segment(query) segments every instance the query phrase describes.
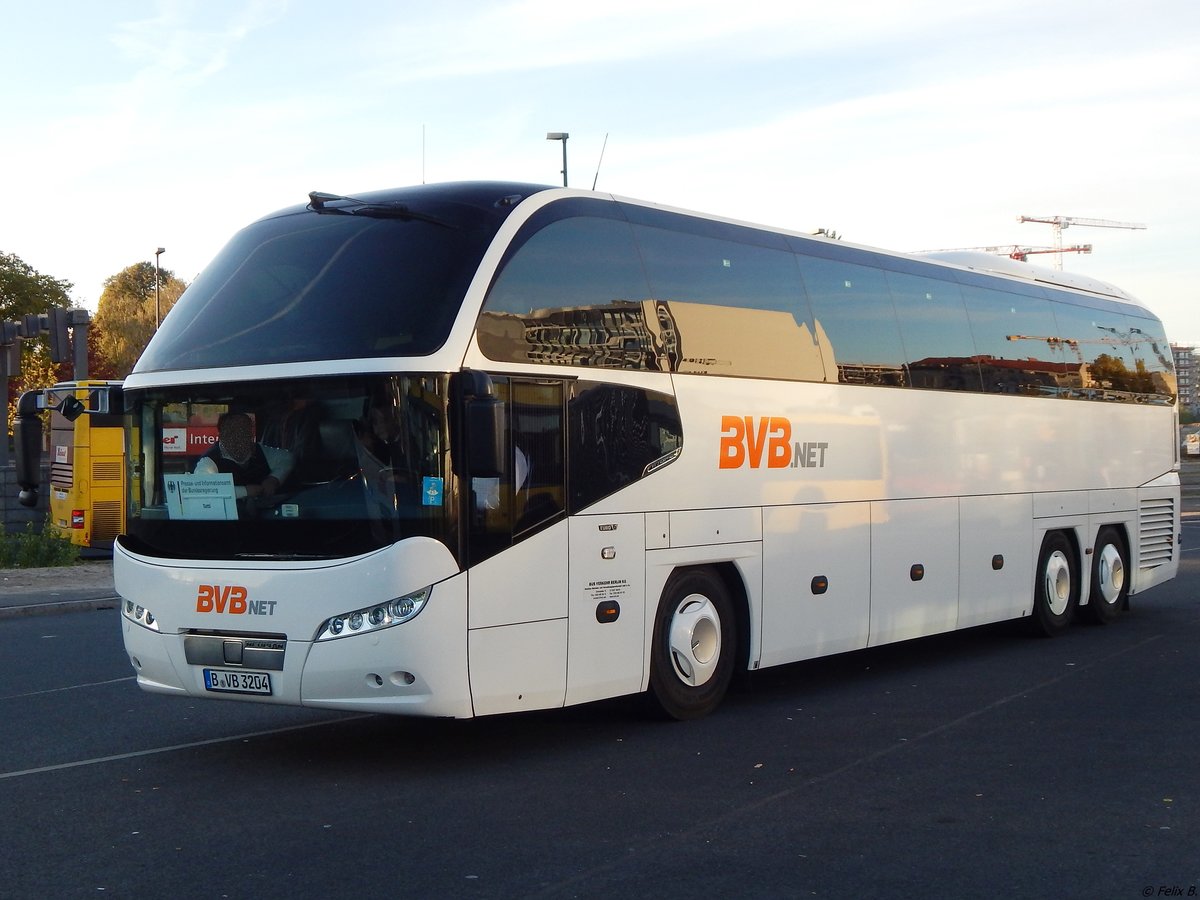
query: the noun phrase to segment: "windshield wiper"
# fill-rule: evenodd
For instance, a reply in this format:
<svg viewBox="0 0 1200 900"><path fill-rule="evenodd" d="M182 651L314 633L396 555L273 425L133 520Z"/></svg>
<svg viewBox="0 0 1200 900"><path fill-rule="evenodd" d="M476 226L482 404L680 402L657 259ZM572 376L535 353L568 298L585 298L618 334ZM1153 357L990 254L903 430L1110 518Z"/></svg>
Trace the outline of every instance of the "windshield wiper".
<svg viewBox="0 0 1200 900"><path fill-rule="evenodd" d="M385 203L372 203L351 197L314 191L309 193L310 208L319 214L353 215L381 219L397 219L407 221L421 221L449 228L454 227L449 223L433 215L413 210L401 202ZM330 207L325 205L332 202L344 202L359 205L348 207Z"/></svg>

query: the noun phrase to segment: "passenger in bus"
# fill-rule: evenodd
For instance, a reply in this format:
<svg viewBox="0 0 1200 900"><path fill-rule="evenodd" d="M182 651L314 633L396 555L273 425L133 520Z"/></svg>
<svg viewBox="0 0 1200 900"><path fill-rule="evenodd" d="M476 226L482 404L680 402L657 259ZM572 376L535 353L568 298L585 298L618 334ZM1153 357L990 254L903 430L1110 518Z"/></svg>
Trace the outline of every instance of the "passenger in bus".
<svg viewBox="0 0 1200 900"><path fill-rule="evenodd" d="M369 498L386 508L394 508L398 499L397 492L403 493L407 480L406 456L403 439L403 433L396 408L389 400L376 398L373 402L368 402L363 418L354 422L355 446L359 467Z"/></svg>
<svg viewBox="0 0 1200 900"><path fill-rule="evenodd" d="M228 473L233 475L236 498L256 497L271 498L290 474L294 460L289 451L260 444L254 440L254 425L249 415L239 412L225 413L218 421L218 443L198 461L194 470L196 474L209 474Z"/></svg>

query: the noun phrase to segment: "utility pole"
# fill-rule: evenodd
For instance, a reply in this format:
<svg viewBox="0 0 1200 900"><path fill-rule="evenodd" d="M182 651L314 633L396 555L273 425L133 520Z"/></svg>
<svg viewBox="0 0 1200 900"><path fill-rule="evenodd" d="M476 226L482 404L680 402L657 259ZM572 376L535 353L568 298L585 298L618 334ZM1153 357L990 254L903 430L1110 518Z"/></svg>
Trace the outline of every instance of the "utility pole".
<svg viewBox="0 0 1200 900"><path fill-rule="evenodd" d="M160 304L160 255L165 252L165 248L160 247L155 250L155 266L156 274L155 285L156 323L155 330L157 331L161 323Z"/></svg>
<svg viewBox="0 0 1200 900"><path fill-rule="evenodd" d="M546 140L557 140L562 142L562 150L563 166L562 170L563 180L563 186L566 187L568 183L567 174L567 141L569 137L569 133L561 132L551 132L546 135Z"/></svg>

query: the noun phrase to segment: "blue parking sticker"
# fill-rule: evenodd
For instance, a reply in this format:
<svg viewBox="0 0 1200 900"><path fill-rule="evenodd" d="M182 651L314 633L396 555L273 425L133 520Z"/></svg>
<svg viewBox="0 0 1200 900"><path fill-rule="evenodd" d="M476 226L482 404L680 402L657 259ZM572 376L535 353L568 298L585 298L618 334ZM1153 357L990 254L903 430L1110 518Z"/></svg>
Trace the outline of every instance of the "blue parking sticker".
<svg viewBox="0 0 1200 900"><path fill-rule="evenodd" d="M424 476L422 486L422 505L429 506L441 506L443 502L444 481L442 477L428 476Z"/></svg>

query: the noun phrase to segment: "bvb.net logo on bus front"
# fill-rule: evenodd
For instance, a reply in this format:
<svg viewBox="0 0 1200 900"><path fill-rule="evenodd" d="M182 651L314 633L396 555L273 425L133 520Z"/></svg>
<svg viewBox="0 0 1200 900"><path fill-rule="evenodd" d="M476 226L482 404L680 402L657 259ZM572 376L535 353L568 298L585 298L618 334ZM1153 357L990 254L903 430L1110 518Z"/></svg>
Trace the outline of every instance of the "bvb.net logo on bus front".
<svg viewBox="0 0 1200 900"><path fill-rule="evenodd" d="M827 441L793 442L791 421L781 417L722 416L719 461L719 468L740 468L748 464L751 469L761 468L765 462L767 468L825 468Z"/></svg>

